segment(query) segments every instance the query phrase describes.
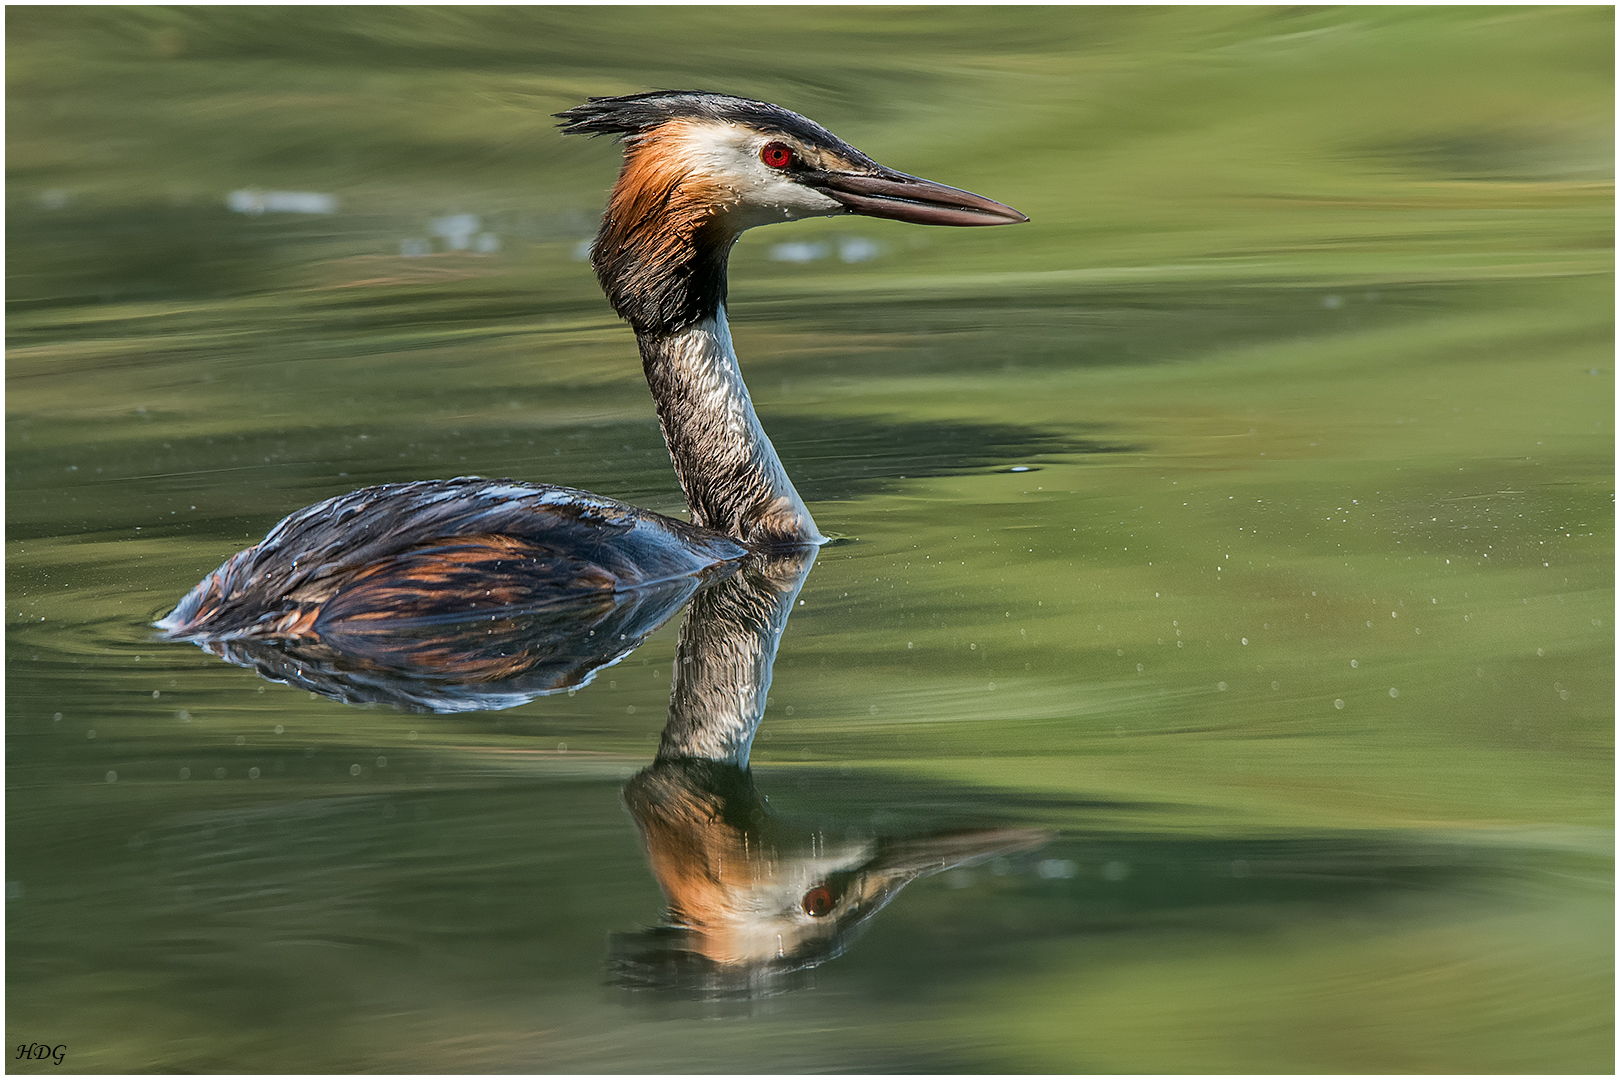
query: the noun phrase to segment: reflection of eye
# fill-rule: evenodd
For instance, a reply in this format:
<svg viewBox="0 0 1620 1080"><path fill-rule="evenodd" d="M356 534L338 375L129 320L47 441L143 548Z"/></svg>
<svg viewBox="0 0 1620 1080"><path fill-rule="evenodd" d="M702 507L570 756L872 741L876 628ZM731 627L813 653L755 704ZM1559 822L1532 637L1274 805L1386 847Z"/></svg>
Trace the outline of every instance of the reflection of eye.
<svg viewBox="0 0 1620 1080"><path fill-rule="evenodd" d="M769 167L776 169L785 169L793 162L793 150L784 143L772 141L764 145L760 152L761 160Z"/></svg>
<svg viewBox="0 0 1620 1080"><path fill-rule="evenodd" d="M801 901L802 910L808 915L819 918L828 915L833 909L835 905L835 899L831 890L825 886L818 886L805 894Z"/></svg>

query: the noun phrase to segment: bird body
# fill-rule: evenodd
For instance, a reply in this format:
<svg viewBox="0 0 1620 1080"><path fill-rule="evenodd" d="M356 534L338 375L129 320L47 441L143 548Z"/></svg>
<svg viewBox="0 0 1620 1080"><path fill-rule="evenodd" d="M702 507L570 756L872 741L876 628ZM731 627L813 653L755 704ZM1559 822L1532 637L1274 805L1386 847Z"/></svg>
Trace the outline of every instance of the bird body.
<svg viewBox="0 0 1620 1080"><path fill-rule="evenodd" d="M560 115L566 133L613 134L624 141L626 156L591 254L594 268L611 305L633 327L668 449L693 519L690 524L570 488L473 477L368 488L313 505L284 518L259 544L232 557L197 585L157 626L176 638L317 641L357 626L408 625L512 612L590 593L619 593L732 566L745 555L815 545L824 541L758 421L733 348L725 313L727 258L745 229L777 221L849 213L944 225L992 225L1028 220L1021 214L989 199L888 170L803 116L767 103L702 92L660 92L592 100Z"/></svg>

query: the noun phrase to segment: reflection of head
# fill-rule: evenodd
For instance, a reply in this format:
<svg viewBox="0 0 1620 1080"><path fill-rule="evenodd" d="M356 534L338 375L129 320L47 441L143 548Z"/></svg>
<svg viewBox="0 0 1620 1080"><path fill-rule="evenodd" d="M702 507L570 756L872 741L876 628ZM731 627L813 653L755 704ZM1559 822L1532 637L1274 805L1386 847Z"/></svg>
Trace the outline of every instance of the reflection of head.
<svg viewBox="0 0 1620 1080"><path fill-rule="evenodd" d="M642 834L650 864L668 903L667 924L644 934L615 937L614 968L621 984L696 992L702 996L757 996L789 989L790 973L813 967L840 954L861 926L913 879L1043 841L1046 835L1030 830L985 830L919 838L831 840L820 833L768 815L748 773L731 764L687 759L662 759L626 784L624 799Z"/></svg>

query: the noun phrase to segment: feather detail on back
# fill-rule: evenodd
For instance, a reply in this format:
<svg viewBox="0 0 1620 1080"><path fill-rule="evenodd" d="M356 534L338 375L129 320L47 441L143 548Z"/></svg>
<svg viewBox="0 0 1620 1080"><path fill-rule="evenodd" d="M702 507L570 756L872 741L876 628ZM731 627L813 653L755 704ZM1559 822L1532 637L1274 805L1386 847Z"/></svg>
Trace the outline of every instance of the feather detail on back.
<svg viewBox="0 0 1620 1080"><path fill-rule="evenodd" d="M636 588L696 573L746 554L742 545L688 524L571 488L465 477L362 489L300 510L277 524L260 544L236 554L201 582L157 626L173 637L310 638L337 621L370 618L441 620Z"/></svg>

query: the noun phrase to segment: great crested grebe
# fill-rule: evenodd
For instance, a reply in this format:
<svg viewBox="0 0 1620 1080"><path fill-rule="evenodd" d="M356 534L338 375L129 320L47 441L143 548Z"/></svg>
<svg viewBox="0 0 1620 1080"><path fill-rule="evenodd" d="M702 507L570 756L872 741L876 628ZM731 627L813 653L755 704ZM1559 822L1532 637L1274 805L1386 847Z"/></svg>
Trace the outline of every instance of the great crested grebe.
<svg viewBox="0 0 1620 1080"><path fill-rule="evenodd" d="M980 196L887 169L805 117L764 102L708 93L668 91L597 99L558 114L566 133L619 136L625 159L592 251L593 266L612 306L634 329L665 439L693 519L690 524L573 488L474 477L374 486L318 503L285 517L260 543L232 557L202 581L157 625L172 637L314 641L342 627L511 612L575 595L632 589L710 570L760 551L818 544L823 540L758 421L738 366L725 316L727 259L741 231L760 224L850 213L936 225L1001 225L1029 220L1016 210Z"/></svg>

